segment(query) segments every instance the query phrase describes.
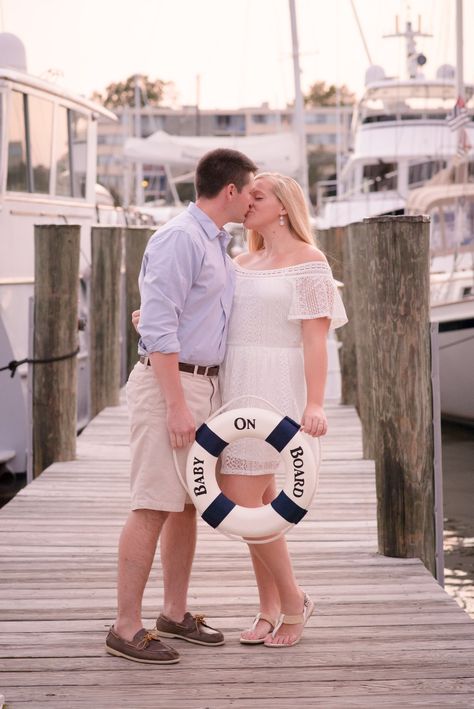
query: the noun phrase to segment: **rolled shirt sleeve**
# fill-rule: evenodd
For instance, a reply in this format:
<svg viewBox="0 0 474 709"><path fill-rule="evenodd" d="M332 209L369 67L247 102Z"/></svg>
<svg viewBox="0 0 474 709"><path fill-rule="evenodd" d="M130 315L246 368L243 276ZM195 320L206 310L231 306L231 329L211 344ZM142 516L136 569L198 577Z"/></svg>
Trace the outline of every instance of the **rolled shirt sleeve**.
<svg viewBox="0 0 474 709"><path fill-rule="evenodd" d="M189 293L200 272L204 256L203 246L186 231L177 229L161 235L157 234L151 239L147 247L143 261L139 281L141 297L141 310L138 328L141 348L147 352L176 353L180 351L180 343L177 335L179 320Z"/></svg>

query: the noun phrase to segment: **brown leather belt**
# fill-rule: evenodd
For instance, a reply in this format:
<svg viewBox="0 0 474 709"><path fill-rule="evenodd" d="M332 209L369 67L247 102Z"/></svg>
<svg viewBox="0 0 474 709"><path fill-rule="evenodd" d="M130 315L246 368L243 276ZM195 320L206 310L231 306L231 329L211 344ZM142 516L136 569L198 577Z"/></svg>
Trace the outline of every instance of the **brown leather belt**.
<svg viewBox="0 0 474 709"><path fill-rule="evenodd" d="M179 370L188 373L201 375L206 376L217 376L219 371L219 365L205 366L199 365L195 365L184 363L179 362L178 365ZM150 366L151 362L149 358L144 356L140 356L139 359L140 363Z"/></svg>

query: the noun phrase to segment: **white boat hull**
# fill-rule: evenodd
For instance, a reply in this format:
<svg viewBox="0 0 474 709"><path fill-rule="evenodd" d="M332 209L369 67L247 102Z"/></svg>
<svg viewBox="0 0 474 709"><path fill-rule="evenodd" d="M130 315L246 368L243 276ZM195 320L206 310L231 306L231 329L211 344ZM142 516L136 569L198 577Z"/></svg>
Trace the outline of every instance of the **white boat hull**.
<svg viewBox="0 0 474 709"><path fill-rule="evenodd" d="M469 299L463 302L455 302L432 307L432 319L439 322L439 355L441 412L443 417L462 423L474 425L474 299Z"/></svg>

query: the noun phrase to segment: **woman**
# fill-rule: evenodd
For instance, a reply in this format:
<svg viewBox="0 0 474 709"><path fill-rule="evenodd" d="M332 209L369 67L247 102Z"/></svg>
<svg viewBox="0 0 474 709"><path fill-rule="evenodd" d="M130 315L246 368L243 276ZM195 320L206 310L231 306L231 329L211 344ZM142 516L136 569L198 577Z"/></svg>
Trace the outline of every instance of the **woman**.
<svg viewBox="0 0 474 709"><path fill-rule="evenodd" d="M226 357L219 377L223 404L245 393L264 398L285 414L300 422L303 431L313 437L324 435L328 428L323 406L327 366L326 340L329 327L338 327L346 322L345 312L328 264L322 252L314 247L307 208L302 190L293 179L274 173L257 174L252 195L252 204L243 225L247 228L249 252L235 258L236 288L230 322ZM250 630L241 633L241 642L248 644L264 643L266 647L289 647L299 642L305 624L313 610L313 602L297 585L292 568L285 538L270 543L249 545L260 597L260 609ZM237 504L254 507L269 503L276 495L275 474L280 464L279 455L268 446L254 439L243 439L228 446L224 451L219 483L223 492ZM238 405L262 406L261 402L249 397L248 402L239 400Z"/></svg>

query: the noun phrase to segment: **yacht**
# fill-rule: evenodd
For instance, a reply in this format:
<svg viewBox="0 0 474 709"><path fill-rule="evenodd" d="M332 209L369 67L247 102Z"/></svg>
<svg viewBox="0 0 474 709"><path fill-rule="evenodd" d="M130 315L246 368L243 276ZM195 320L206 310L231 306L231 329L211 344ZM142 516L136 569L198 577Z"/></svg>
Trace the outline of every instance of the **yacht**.
<svg viewBox="0 0 474 709"><path fill-rule="evenodd" d="M436 184L428 183L410 194L405 210L407 214L426 214L430 216L431 278L431 321L439 324L439 351L440 395L443 417L463 424L474 425L474 197L474 183L454 182L456 169L440 173Z"/></svg>
<svg viewBox="0 0 474 709"><path fill-rule="evenodd" d="M455 67L445 64L439 67L435 79L427 79L422 71L428 59L416 49L416 36L425 36L408 21L405 30L389 36L402 38L406 41L407 78L387 77L382 66L370 66L366 73L364 93L356 107L353 115L348 155L341 157L342 166L336 180L318 182L318 229L342 226L376 215L404 213L405 205L411 191L423 185L441 170L446 168L458 154L458 132L453 130L449 120L458 97ZM465 129L467 144L474 144L474 116L469 105L474 93L474 85L464 85L465 98L470 120ZM474 180L474 164L469 162L469 177Z"/></svg>
<svg viewBox="0 0 474 709"><path fill-rule="evenodd" d="M474 156L471 149L474 144L473 84L464 85L463 149L460 154L459 130L453 130L454 108L460 98L455 67L441 65L433 79L427 79L422 72L427 60L416 48L415 38L422 33L407 22L405 30L390 36L404 38L406 42L407 78L387 77L381 66L371 66L366 73L365 91L354 112L349 153L342 158L343 163L337 180L318 183L318 211L316 221L318 229L342 226L374 216L386 214L429 214L431 218L431 320L440 324L440 382L442 415L461 421L474 423L474 384L472 363L474 359L474 303L473 284L474 222Z"/></svg>
<svg viewBox="0 0 474 709"><path fill-rule="evenodd" d="M120 223L124 216L114 207L109 194L96 184L96 144L97 118L102 116L112 121L116 120L115 115L103 107L52 82L27 73L25 51L20 39L4 32L0 37L0 367L29 356L29 302L33 295L34 281L34 224L74 224L81 225L80 290L80 314L84 316L87 310L90 258L90 228L95 223ZM0 372L0 466L14 473L27 471L28 413L26 386L28 366L24 363L11 378L9 370ZM83 427L88 419L88 352L87 333L81 332L78 362L78 426Z"/></svg>

